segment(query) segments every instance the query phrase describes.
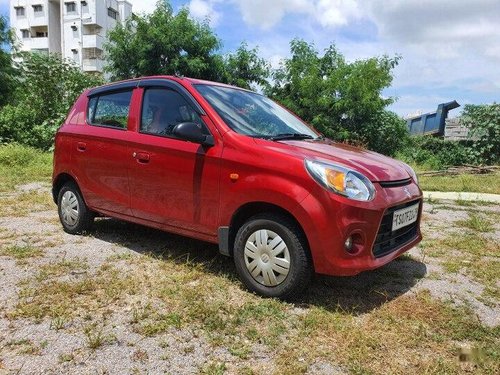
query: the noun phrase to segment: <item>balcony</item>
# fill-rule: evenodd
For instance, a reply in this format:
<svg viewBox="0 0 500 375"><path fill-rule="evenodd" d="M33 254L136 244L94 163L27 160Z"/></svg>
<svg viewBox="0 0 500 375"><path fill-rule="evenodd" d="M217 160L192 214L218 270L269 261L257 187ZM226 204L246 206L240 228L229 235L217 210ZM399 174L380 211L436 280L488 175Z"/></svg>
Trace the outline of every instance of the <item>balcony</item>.
<svg viewBox="0 0 500 375"><path fill-rule="evenodd" d="M104 61L100 59L83 59L83 71L90 72L103 72L104 65Z"/></svg>
<svg viewBox="0 0 500 375"><path fill-rule="evenodd" d="M102 36L98 35L83 35L83 48L95 48L102 49L103 42L104 38Z"/></svg>
<svg viewBox="0 0 500 375"><path fill-rule="evenodd" d="M49 47L49 38L47 37L32 37L29 42L29 47L32 49L37 49L35 50L44 49L48 49ZM28 46L28 43L25 44Z"/></svg>
<svg viewBox="0 0 500 375"><path fill-rule="evenodd" d="M46 26L48 25L48 18L46 13L45 11L43 12L36 12L32 18L30 18L30 23L31 27Z"/></svg>

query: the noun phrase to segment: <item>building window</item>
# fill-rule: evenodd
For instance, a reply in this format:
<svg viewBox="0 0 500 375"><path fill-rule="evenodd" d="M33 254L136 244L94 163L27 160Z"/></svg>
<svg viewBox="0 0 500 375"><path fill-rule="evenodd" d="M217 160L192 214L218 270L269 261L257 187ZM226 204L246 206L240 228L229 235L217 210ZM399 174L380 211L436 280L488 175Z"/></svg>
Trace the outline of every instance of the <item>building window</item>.
<svg viewBox="0 0 500 375"><path fill-rule="evenodd" d="M30 38L30 34L29 30L25 29L24 29L22 30L21 31L23 40L24 39Z"/></svg>
<svg viewBox="0 0 500 375"><path fill-rule="evenodd" d="M41 5L33 5L34 12L36 13L43 12L43 6Z"/></svg>
<svg viewBox="0 0 500 375"><path fill-rule="evenodd" d="M67 13L71 13L76 12L76 3L74 2L70 2L65 4L66 6L66 11Z"/></svg>
<svg viewBox="0 0 500 375"><path fill-rule="evenodd" d="M112 8L108 8L108 16L116 20L118 17L118 12Z"/></svg>
<svg viewBox="0 0 500 375"><path fill-rule="evenodd" d="M16 12L16 16L20 17L25 16L25 8L23 7L15 7Z"/></svg>
<svg viewBox="0 0 500 375"><path fill-rule="evenodd" d="M44 31L37 31L36 34L36 38L41 38L48 37L48 32Z"/></svg>

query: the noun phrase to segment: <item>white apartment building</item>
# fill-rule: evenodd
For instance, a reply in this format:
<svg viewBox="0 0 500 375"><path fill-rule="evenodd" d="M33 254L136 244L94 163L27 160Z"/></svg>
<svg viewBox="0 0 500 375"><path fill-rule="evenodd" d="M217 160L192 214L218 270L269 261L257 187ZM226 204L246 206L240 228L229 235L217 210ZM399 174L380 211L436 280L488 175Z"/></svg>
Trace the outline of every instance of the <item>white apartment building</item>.
<svg viewBox="0 0 500 375"><path fill-rule="evenodd" d="M44 53L59 53L64 57L72 60L85 71L102 73L104 65L103 56L103 45L108 31L116 26L116 22L124 22L132 13L132 5L126 0L10 0L10 23L16 34L21 44L21 49L25 51L36 51Z"/></svg>

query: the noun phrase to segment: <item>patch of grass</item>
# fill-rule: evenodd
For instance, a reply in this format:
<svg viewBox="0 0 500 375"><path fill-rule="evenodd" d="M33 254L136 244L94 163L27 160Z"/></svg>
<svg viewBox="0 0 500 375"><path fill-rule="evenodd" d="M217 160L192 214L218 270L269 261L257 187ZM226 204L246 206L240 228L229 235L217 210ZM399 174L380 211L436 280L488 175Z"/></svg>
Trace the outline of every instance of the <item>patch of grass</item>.
<svg viewBox="0 0 500 375"><path fill-rule="evenodd" d="M40 181L50 183L52 168L52 153L44 152L28 147L15 144L8 144L6 145L0 145L0 191L11 191L17 185L35 181Z"/></svg>
<svg viewBox="0 0 500 375"><path fill-rule="evenodd" d="M460 220L455 222L456 225L470 229L480 232L489 232L493 231L493 224L491 221L476 214L469 214L469 219L465 220Z"/></svg>
<svg viewBox="0 0 500 375"><path fill-rule="evenodd" d="M47 280L51 278L55 278L72 273L77 272L83 273L84 271L88 269L88 262L78 259L70 259L72 260L63 259L63 260L42 265L38 267L39 271L36 277L37 282L43 281Z"/></svg>
<svg viewBox="0 0 500 375"><path fill-rule="evenodd" d="M317 358L332 359L354 373L435 373L439 369L441 373L458 373L460 368L455 354L457 341L465 341L473 343L479 347L490 347L489 362L482 363L483 369L493 370L497 366L494 361L496 350L500 349L495 337L499 329L484 328L469 310L434 300L427 291L416 295L400 297L383 305L360 320L347 316L343 313L334 313L321 308L311 308L301 319L300 332L288 338L288 343L277 355L280 373L300 373Z"/></svg>
<svg viewBox="0 0 500 375"><path fill-rule="evenodd" d="M40 249L31 245L27 244L28 245L13 245L0 248L0 256L6 256L11 257L19 261L24 261L30 258L39 257L43 255L43 251Z"/></svg>
<svg viewBox="0 0 500 375"><path fill-rule="evenodd" d="M113 311L130 306L130 323L135 331L145 336L161 335L165 331L181 328L202 336L210 345L226 347L238 362L250 360L255 346L273 361L276 373L296 374L305 372L316 362L332 363L353 373L458 373L461 369L457 357L457 343L464 342L485 351L485 362L478 365L477 373L496 373L498 369L498 329L483 327L473 312L464 307L457 308L432 298L429 293L407 294L394 299L389 298L361 314L354 309L347 308L337 301L336 293L331 293L332 302L314 293L299 304L292 304L273 299L264 299L242 290L237 283L220 273L210 272L213 263L179 262L177 258L165 258L141 256L123 260L118 270L111 262L102 266L96 274L74 279L36 281L36 276L20 286L19 303L13 311L7 311L7 317L40 319L64 316L70 319L75 316L89 324L85 334L87 347L97 349L108 342L105 327L92 324L96 318L105 316L112 321ZM225 365L210 359L201 370L207 373L217 373L226 371ZM193 350L188 342L183 352Z"/></svg>
<svg viewBox="0 0 500 375"><path fill-rule="evenodd" d="M424 200L428 203L432 205L436 205L440 203L440 200L436 198L433 198L432 195L430 195Z"/></svg>
<svg viewBox="0 0 500 375"><path fill-rule="evenodd" d="M422 190L431 191L474 192L483 193L500 194L500 173L496 173L475 175L467 174L452 176L435 176L431 177L427 176L419 176L419 183Z"/></svg>
<svg viewBox="0 0 500 375"><path fill-rule="evenodd" d="M137 285L140 281L112 267L106 267L98 271L96 275L86 276L76 281L62 281L49 279L45 282L41 282L35 278L34 282L25 282L19 294L19 301L15 309L8 314L10 318L33 318L39 320L47 316L53 318L64 316L70 318L75 315L86 316L86 311L94 311L107 305L129 294L135 294Z"/></svg>
<svg viewBox="0 0 500 375"><path fill-rule="evenodd" d="M59 363L62 363L69 362L73 361L75 357L74 356L72 353L67 353L63 354L60 354L58 358Z"/></svg>
<svg viewBox="0 0 500 375"><path fill-rule="evenodd" d="M16 348L17 353L27 355L39 355L42 349L41 347L34 344L32 340L26 339L22 339L18 340L13 340L6 343L5 346L11 348Z"/></svg>
<svg viewBox="0 0 500 375"><path fill-rule="evenodd" d="M67 321L65 317L63 316L57 316L52 319L50 325L50 329L52 329L58 331L63 329Z"/></svg>
<svg viewBox="0 0 500 375"><path fill-rule="evenodd" d="M226 366L224 363L218 362L211 362L203 366L203 367L200 372L201 374L208 375L222 375L224 374L226 370Z"/></svg>
<svg viewBox="0 0 500 375"><path fill-rule="evenodd" d="M169 313L167 314L155 314L150 318L140 323L136 330L139 333L146 336L153 336L167 331L170 327L181 328L181 316L176 313Z"/></svg>
<svg viewBox="0 0 500 375"><path fill-rule="evenodd" d="M25 192L1 199L0 212L0 216L3 217L9 216L20 217L27 216L32 213L53 209L55 206L49 191L31 191L29 192Z"/></svg>
<svg viewBox="0 0 500 375"><path fill-rule="evenodd" d="M460 199L455 200L455 204L459 206L467 207L482 206L492 206L496 204L492 202L491 202L476 200L465 200L458 198Z"/></svg>
<svg viewBox="0 0 500 375"><path fill-rule="evenodd" d="M464 233L466 234L456 233L447 237L433 240L425 241L425 250L426 254L440 258L441 264L445 271L452 273L462 272L482 284L485 288L483 293L485 297L500 300L500 293L496 284L500 281L500 254L498 250L500 247L500 243L492 238L486 238L478 234Z"/></svg>
<svg viewBox="0 0 500 375"><path fill-rule="evenodd" d="M116 341L116 338L112 335L105 334L103 328L99 327L95 324L91 324L84 328L84 333L86 340L86 344L89 349L95 350L107 344L111 344Z"/></svg>

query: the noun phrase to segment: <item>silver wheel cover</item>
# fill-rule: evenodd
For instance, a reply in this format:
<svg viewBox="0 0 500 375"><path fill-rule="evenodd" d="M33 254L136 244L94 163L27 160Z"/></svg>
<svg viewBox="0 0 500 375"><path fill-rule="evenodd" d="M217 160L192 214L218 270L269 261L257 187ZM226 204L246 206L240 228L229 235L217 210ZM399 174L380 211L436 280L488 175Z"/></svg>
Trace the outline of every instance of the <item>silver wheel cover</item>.
<svg viewBox="0 0 500 375"><path fill-rule="evenodd" d="M270 230L262 229L252 233L249 237L245 245L244 256L246 267L254 280L263 285L270 287L276 286L282 283L288 275L290 267L290 256L288 248L284 240L276 233Z"/></svg>
<svg viewBox="0 0 500 375"><path fill-rule="evenodd" d="M71 226L75 226L78 220L79 216L79 207L78 200L75 194L71 191L66 191L63 195L61 201L61 215L62 219L66 225Z"/></svg>

